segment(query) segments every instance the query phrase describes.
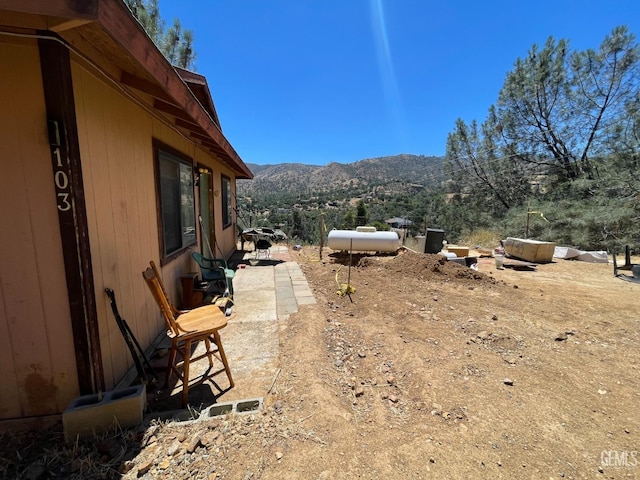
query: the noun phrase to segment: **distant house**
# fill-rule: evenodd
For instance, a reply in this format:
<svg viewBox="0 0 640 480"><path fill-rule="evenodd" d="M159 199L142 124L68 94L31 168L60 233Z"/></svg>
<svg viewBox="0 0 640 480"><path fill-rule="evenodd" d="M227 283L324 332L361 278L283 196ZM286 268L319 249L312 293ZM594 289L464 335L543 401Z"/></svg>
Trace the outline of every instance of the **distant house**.
<svg viewBox="0 0 640 480"><path fill-rule="evenodd" d="M412 224L412 222L405 218L396 217L385 220L385 223L389 225L391 228L400 229L404 229L409 228Z"/></svg>
<svg viewBox="0 0 640 480"><path fill-rule="evenodd" d="M222 133L205 77L169 65L121 0L47 1L3 0L0 6L0 134L2 141L0 187L2 230L0 237L0 372L3 382L0 392L0 419L13 419L60 414L73 397L114 388L132 366L131 358L115 322L103 289L114 288L121 312L143 347L149 346L166 328L141 275L151 259L161 266L163 280L173 301L180 302L179 277L196 269L190 253L203 247L199 218L216 256L230 256L236 249L235 180L254 177Z"/></svg>

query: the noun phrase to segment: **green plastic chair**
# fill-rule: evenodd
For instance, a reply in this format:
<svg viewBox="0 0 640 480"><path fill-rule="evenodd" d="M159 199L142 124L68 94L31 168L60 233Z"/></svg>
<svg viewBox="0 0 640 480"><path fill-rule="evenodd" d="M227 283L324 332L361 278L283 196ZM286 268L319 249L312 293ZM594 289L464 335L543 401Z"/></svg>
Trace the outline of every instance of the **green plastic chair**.
<svg viewBox="0 0 640 480"><path fill-rule="evenodd" d="M200 267L202 280L208 282L221 282L227 291L232 295L233 293L233 283L232 281L235 275L235 271L229 268L225 259L221 258L211 258L205 257L198 252L193 252L192 256L195 261Z"/></svg>

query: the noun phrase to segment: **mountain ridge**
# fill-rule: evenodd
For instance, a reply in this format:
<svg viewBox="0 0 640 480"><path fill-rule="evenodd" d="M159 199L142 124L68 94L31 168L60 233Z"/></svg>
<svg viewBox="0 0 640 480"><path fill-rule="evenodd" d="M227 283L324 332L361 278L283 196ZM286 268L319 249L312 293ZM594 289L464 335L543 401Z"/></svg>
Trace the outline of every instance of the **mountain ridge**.
<svg viewBox="0 0 640 480"><path fill-rule="evenodd" d="M443 179L442 169L444 157L406 154L371 158L344 164L332 162L322 166L299 163L290 163L263 165L246 163L254 174L254 180L238 180L238 196L249 196L259 193L276 193L280 191L290 193L318 193L349 189L366 190L371 188L400 182L405 183L420 184L426 187L435 186Z"/></svg>

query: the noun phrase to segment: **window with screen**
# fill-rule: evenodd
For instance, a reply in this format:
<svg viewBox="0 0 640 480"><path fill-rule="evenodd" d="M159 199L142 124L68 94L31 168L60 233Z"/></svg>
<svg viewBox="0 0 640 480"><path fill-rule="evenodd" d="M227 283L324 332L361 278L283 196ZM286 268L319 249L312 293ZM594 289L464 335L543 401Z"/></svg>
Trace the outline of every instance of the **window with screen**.
<svg viewBox="0 0 640 480"><path fill-rule="evenodd" d="M163 144L155 141L155 149L160 228L161 252L163 261L170 258L190 246L196 243L196 231L193 168L191 159Z"/></svg>

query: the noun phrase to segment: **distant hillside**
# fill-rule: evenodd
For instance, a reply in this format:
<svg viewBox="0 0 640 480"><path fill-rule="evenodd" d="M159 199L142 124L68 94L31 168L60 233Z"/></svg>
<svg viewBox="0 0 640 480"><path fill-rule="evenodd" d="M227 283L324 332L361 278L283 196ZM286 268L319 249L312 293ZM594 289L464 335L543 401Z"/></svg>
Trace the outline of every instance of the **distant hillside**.
<svg viewBox="0 0 640 480"><path fill-rule="evenodd" d="M261 165L247 164L256 177L252 180L238 180L238 196L252 196L258 194L285 192L292 194L303 193L322 193L350 189L365 191L375 187L386 187L392 184L405 183L420 185L427 187L437 185L442 179L443 157L402 154L402 155L383 157L363 160L348 164L332 163L325 166L304 165L299 163L293 164Z"/></svg>

